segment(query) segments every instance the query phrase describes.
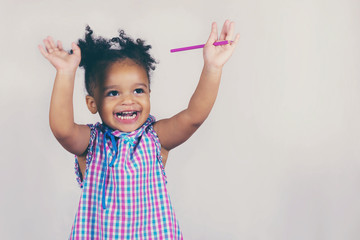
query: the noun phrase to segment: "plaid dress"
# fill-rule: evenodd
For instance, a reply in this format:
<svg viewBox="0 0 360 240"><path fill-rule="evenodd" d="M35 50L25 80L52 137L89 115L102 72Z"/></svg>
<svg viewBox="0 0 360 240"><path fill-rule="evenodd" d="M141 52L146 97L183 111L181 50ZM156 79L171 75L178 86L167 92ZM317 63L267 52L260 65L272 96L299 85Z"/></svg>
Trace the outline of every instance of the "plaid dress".
<svg viewBox="0 0 360 240"><path fill-rule="evenodd" d="M166 177L160 153L161 148L159 140L153 128L154 117L150 116L143 126L133 132L127 133L111 129L102 124L89 125L91 129L91 137L87 152L85 177L81 176L77 156L75 162L75 169L78 181L82 190L78 208L69 239L136 239L143 240L152 239L156 240L167 239L182 239L182 235L172 207L166 185Z"/></svg>

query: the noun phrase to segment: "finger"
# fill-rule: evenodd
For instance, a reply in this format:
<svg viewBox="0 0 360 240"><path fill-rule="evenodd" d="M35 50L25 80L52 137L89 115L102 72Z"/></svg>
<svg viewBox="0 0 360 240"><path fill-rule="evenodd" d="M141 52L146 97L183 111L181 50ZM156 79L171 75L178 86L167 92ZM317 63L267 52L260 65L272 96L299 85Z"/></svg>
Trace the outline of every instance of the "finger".
<svg viewBox="0 0 360 240"><path fill-rule="evenodd" d="M231 40L233 39L235 24L236 23L232 22L228 24L228 31L226 37L225 35L225 40Z"/></svg>
<svg viewBox="0 0 360 240"><path fill-rule="evenodd" d="M73 54L77 56L81 56L81 50L77 44L73 42L72 45Z"/></svg>
<svg viewBox="0 0 360 240"><path fill-rule="evenodd" d="M64 50L63 49L63 47L61 41L58 40L57 42L57 46L60 51Z"/></svg>
<svg viewBox="0 0 360 240"><path fill-rule="evenodd" d="M48 38L50 45L53 49L56 49L57 48L53 39L51 36L48 36Z"/></svg>
<svg viewBox="0 0 360 240"><path fill-rule="evenodd" d="M211 44L211 45L216 41L217 41L218 38L217 25L214 21L212 24L212 26L210 35L206 44L209 45L207 44Z"/></svg>
<svg viewBox="0 0 360 240"><path fill-rule="evenodd" d="M43 40L44 46L45 44L45 48L47 51L48 52L52 51L51 52L53 51L50 43L48 39L49 38L47 38Z"/></svg>
<svg viewBox="0 0 360 240"><path fill-rule="evenodd" d="M43 47L42 45L38 45L38 47L42 55L46 58L48 58L49 54L48 53Z"/></svg>
<svg viewBox="0 0 360 240"><path fill-rule="evenodd" d="M240 38L240 34L237 34L234 41L231 43L231 46L236 46L238 43Z"/></svg>
<svg viewBox="0 0 360 240"><path fill-rule="evenodd" d="M220 40L225 40L228 30L228 26L230 23L230 21L228 20L226 20L223 25L222 30L220 36Z"/></svg>

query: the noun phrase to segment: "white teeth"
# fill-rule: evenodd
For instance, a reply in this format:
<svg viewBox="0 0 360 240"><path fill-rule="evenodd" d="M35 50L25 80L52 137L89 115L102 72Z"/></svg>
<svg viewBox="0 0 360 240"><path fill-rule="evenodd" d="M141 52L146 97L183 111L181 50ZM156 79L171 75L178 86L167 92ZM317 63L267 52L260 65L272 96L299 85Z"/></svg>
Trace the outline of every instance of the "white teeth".
<svg viewBox="0 0 360 240"><path fill-rule="evenodd" d="M129 114L134 113L131 115L127 116L123 116L119 114L116 114L116 117L122 120L128 120L133 119L137 116L137 112L121 112L124 114Z"/></svg>

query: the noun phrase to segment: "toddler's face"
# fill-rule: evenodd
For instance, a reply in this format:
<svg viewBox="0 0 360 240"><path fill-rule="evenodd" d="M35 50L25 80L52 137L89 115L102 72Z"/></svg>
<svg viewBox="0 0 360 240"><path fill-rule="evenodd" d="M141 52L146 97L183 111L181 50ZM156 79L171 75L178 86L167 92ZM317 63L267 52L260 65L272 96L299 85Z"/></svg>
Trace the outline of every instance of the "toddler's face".
<svg viewBox="0 0 360 240"><path fill-rule="evenodd" d="M116 62L108 69L106 78L103 86L97 87L95 93L95 100L98 111L103 122L110 127L125 132L130 132L135 130L142 126L147 119L150 113L150 90L148 78L145 69L129 59L127 59L120 62Z"/></svg>

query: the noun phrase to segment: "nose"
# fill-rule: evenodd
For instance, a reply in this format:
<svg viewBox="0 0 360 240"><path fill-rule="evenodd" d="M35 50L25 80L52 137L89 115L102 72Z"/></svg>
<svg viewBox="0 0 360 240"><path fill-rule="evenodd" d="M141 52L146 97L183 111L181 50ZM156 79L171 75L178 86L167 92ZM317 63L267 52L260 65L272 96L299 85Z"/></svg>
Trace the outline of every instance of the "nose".
<svg viewBox="0 0 360 240"><path fill-rule="evenodd" d="M121 104L124 105L130 105L134 103L134 99L132 94L125 94L127 95L123 95L123 97L121 101Z"/></svg>

